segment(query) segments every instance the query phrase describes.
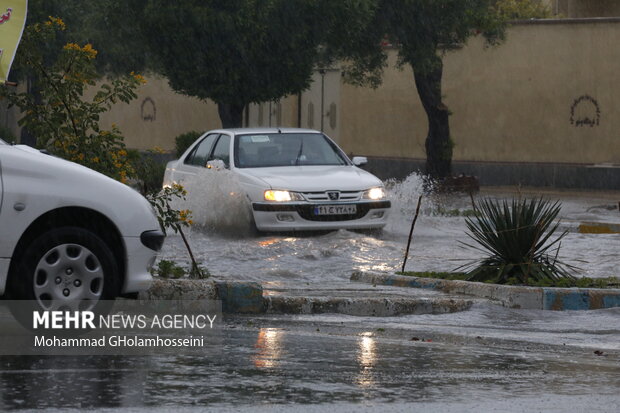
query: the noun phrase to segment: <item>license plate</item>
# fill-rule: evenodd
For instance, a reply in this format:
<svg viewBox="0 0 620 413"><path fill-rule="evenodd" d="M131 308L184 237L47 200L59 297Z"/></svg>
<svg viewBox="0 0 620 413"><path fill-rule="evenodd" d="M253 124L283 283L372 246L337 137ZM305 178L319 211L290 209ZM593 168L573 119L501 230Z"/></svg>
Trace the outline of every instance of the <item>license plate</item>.
<svg viewBox="0 0 620 413"><path fill-rule="evenodd" d="M355 214L357 211L356 205L322 205L314 207L314 215L348 215Z"/></svg>

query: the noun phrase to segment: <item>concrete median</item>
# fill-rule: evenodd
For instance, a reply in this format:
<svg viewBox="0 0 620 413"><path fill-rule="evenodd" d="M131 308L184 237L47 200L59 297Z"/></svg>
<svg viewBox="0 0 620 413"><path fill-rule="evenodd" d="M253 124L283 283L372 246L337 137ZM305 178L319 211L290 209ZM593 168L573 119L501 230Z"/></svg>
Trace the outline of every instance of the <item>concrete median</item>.
<svg viewBox="0 0 620 413"><path fill-rule="evenodd" d="M362 282L380 285L386 285L415 288L427 288L453 294L460 294L488 299L507 307L514 308L548 310L587 310L620 307L620 289L598 289L534 287L500 285L466 281L456 281L397 275L388 273L366 272L354 272L351 277L352 281Z"/></svg>
<svg viewBox="0 0 620 413"><path fill-rule="evenodd" d="M432 297L395 297L391 296L379 297L298 296L282 294L276 295L265 295L261 284L255 282L166 279L156 278L149 290L140 294L138 298L149 300L221 300L223 313L246 314L308 314L333 313L360 316L374 316L381 317L408 314L440 314L468 310L473 302L467 299L440 296ZM335 290L334 295L339 293Z"/></svg>
<svg viewBox="0 0 620 413"><path fill-rule="evenodd" d="M410 314L435 314L452 313L469 309L472 304L471 300L447 298L360 298L338 297L297 297L276 296L266 297L267 305L267 313L284 314L308 314L333 313L360 316L372 316L383 317Z"/></svg>

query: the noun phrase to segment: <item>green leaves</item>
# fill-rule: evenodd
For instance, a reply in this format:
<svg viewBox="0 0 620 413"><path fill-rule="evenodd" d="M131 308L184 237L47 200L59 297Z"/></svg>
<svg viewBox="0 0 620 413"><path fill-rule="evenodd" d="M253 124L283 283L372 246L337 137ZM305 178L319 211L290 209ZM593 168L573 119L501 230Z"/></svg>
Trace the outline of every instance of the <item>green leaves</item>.
<svg viewBox="0 0 620 413"><path fill-rule="evenodd" d="M445 52L461 47L470 38L479 34L484 36L488 44L495 44L503 39L506 20L493 9L494 0L364 0L356 2L352 8L357 11L364 11L367 16L351 19L351 24L345 24L343 28L332 29L332 33L328 38L327 44L334 55L345 60L345 76L350 83L376 86L380 83L381 73L386 63L386 49L380 46L388 44L398 48L399 54L398 65L408 64L412 66L417 73L428 73L437 69L437 61Z"/></svg>
<svg viewBox="0 0 620 413"><path fill-rule="evenodd" d="M507 20L542 18L551 18L551 11L547 5L540 0L496 0L494 6L495 9L498 15Z"/></svg>
<svg viewBox="0 0 620 413"><path fill-rule="evenodd" d="M496 201L489 199L484 199L476 205L476 216L467 217L465 221L469 231L468 235L477 245L466 245L489 254L489 256L468 272L468 279L474 281L488 281L496 283L514 283L527 284L532 282L557 281L563 278L574 279L570 272L575 269L557 260L561 239L567 234L566 230L553 239L552 238L560 226L556 219L560 211L560 202L551 202L540 198L528 200ZM551 254L551 248L555 248L554 254Z"/></svg>
<svg viewBox="0 0 620 413"><path fill-rule="evenodd" d="M308 87L316 58L321 32L316 30L320 23L318 19L318 2L309 0L262 0L206 1L188 0L173 2L161 0L150 0L145 10L142 27L150 49L158 64L156 68L169 79L172 88L179 92L202 99L210 99L219 104L234 104L242 107L248 103L274 100L287 95L297 93Z"/></svg>
<svg viewBox="0 0 620 413"><path fill-rule="evenodd" d="M171 186L165 187L160 191L148 193L146 197L154 208L162 231L166 234L168 229L172 229L176 233L180 232L182 227L187 227L192 224L191 217L191 211L187 210L177 210L171 204L178 199L185 200L187 192L181 185L175 184Z"/></svg>
<svg viewBox="0 0 620 413"><path fill-rule="evenodd" d="M93 88L99 79L95 66L95 60L98 53L90 44L67 43L50 54L49 46L65 29L65 23L59 18L50 17L47 21L27 26L17 58L19 65L27 68L36 93L15 91L0 86L0 97L6 97L11 105L19 106L23 116L18 122L37 137L37 145L60 157L84 165L125 183L133 173L120 131L113 125L110 130L102 130L99 126L100 115L108 110L117 102L128 102L136 97L135 89L145 80L140 76L133 74L113 79L110 84L103 84L90 101L84 97L87 88Z"/></svg>

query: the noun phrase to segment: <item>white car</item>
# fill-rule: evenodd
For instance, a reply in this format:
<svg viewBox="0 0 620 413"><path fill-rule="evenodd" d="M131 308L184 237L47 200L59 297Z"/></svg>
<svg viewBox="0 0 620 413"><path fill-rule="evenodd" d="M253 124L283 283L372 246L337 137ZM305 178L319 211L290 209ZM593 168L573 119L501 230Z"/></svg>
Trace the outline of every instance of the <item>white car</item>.
<svg viewBox="0 0 620 413"><path fill-rule="evenodd" d="M179 159L168 163L164 179L164 186L183 182L205 168L226 168L233 172L250 201L255 225L259 231L281 231L355 229L379 229L386 225L391 204L387 199L382 182L377 177L357 167L367 162L365 157L354 157L352 162L332 140L322 133L314 130L282 128L247 128L216 130L207 132L191 145Z"/></svg>
<svg viewBox="0 0 620 413"><path fill-rule="evenodd" d="M149 270L164 239L150 203L132 188L87 168L40 152L27 146L7 144L0 140L0 294L14 300L35 300L41 308L51 310L66 309L73 310L94 308L98 302L147 289L152 279Z"/></svg>

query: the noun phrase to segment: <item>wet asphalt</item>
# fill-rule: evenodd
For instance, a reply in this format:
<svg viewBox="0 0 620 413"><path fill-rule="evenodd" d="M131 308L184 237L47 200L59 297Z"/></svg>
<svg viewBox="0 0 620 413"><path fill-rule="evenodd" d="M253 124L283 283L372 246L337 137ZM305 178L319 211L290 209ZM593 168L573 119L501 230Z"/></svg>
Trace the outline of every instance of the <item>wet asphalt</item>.
<svg viewBox="0 0 620 413"><path fill-rule="evenodd" d="M451 319L446 315L434 315L382 318L364 318L336 315L236 317L226 319L218 336L199 352L135 357L129 356L48 357L0 356L0 410L95 411L249 411L264 410L287 411L413 411L587 411L620 412L620 329L616 321L620 314L613 309L597 313L602 323L589 323L580 314L556 313L550 318L542 312L521 312L488 305L479 305L459 319Z"/></svg>

